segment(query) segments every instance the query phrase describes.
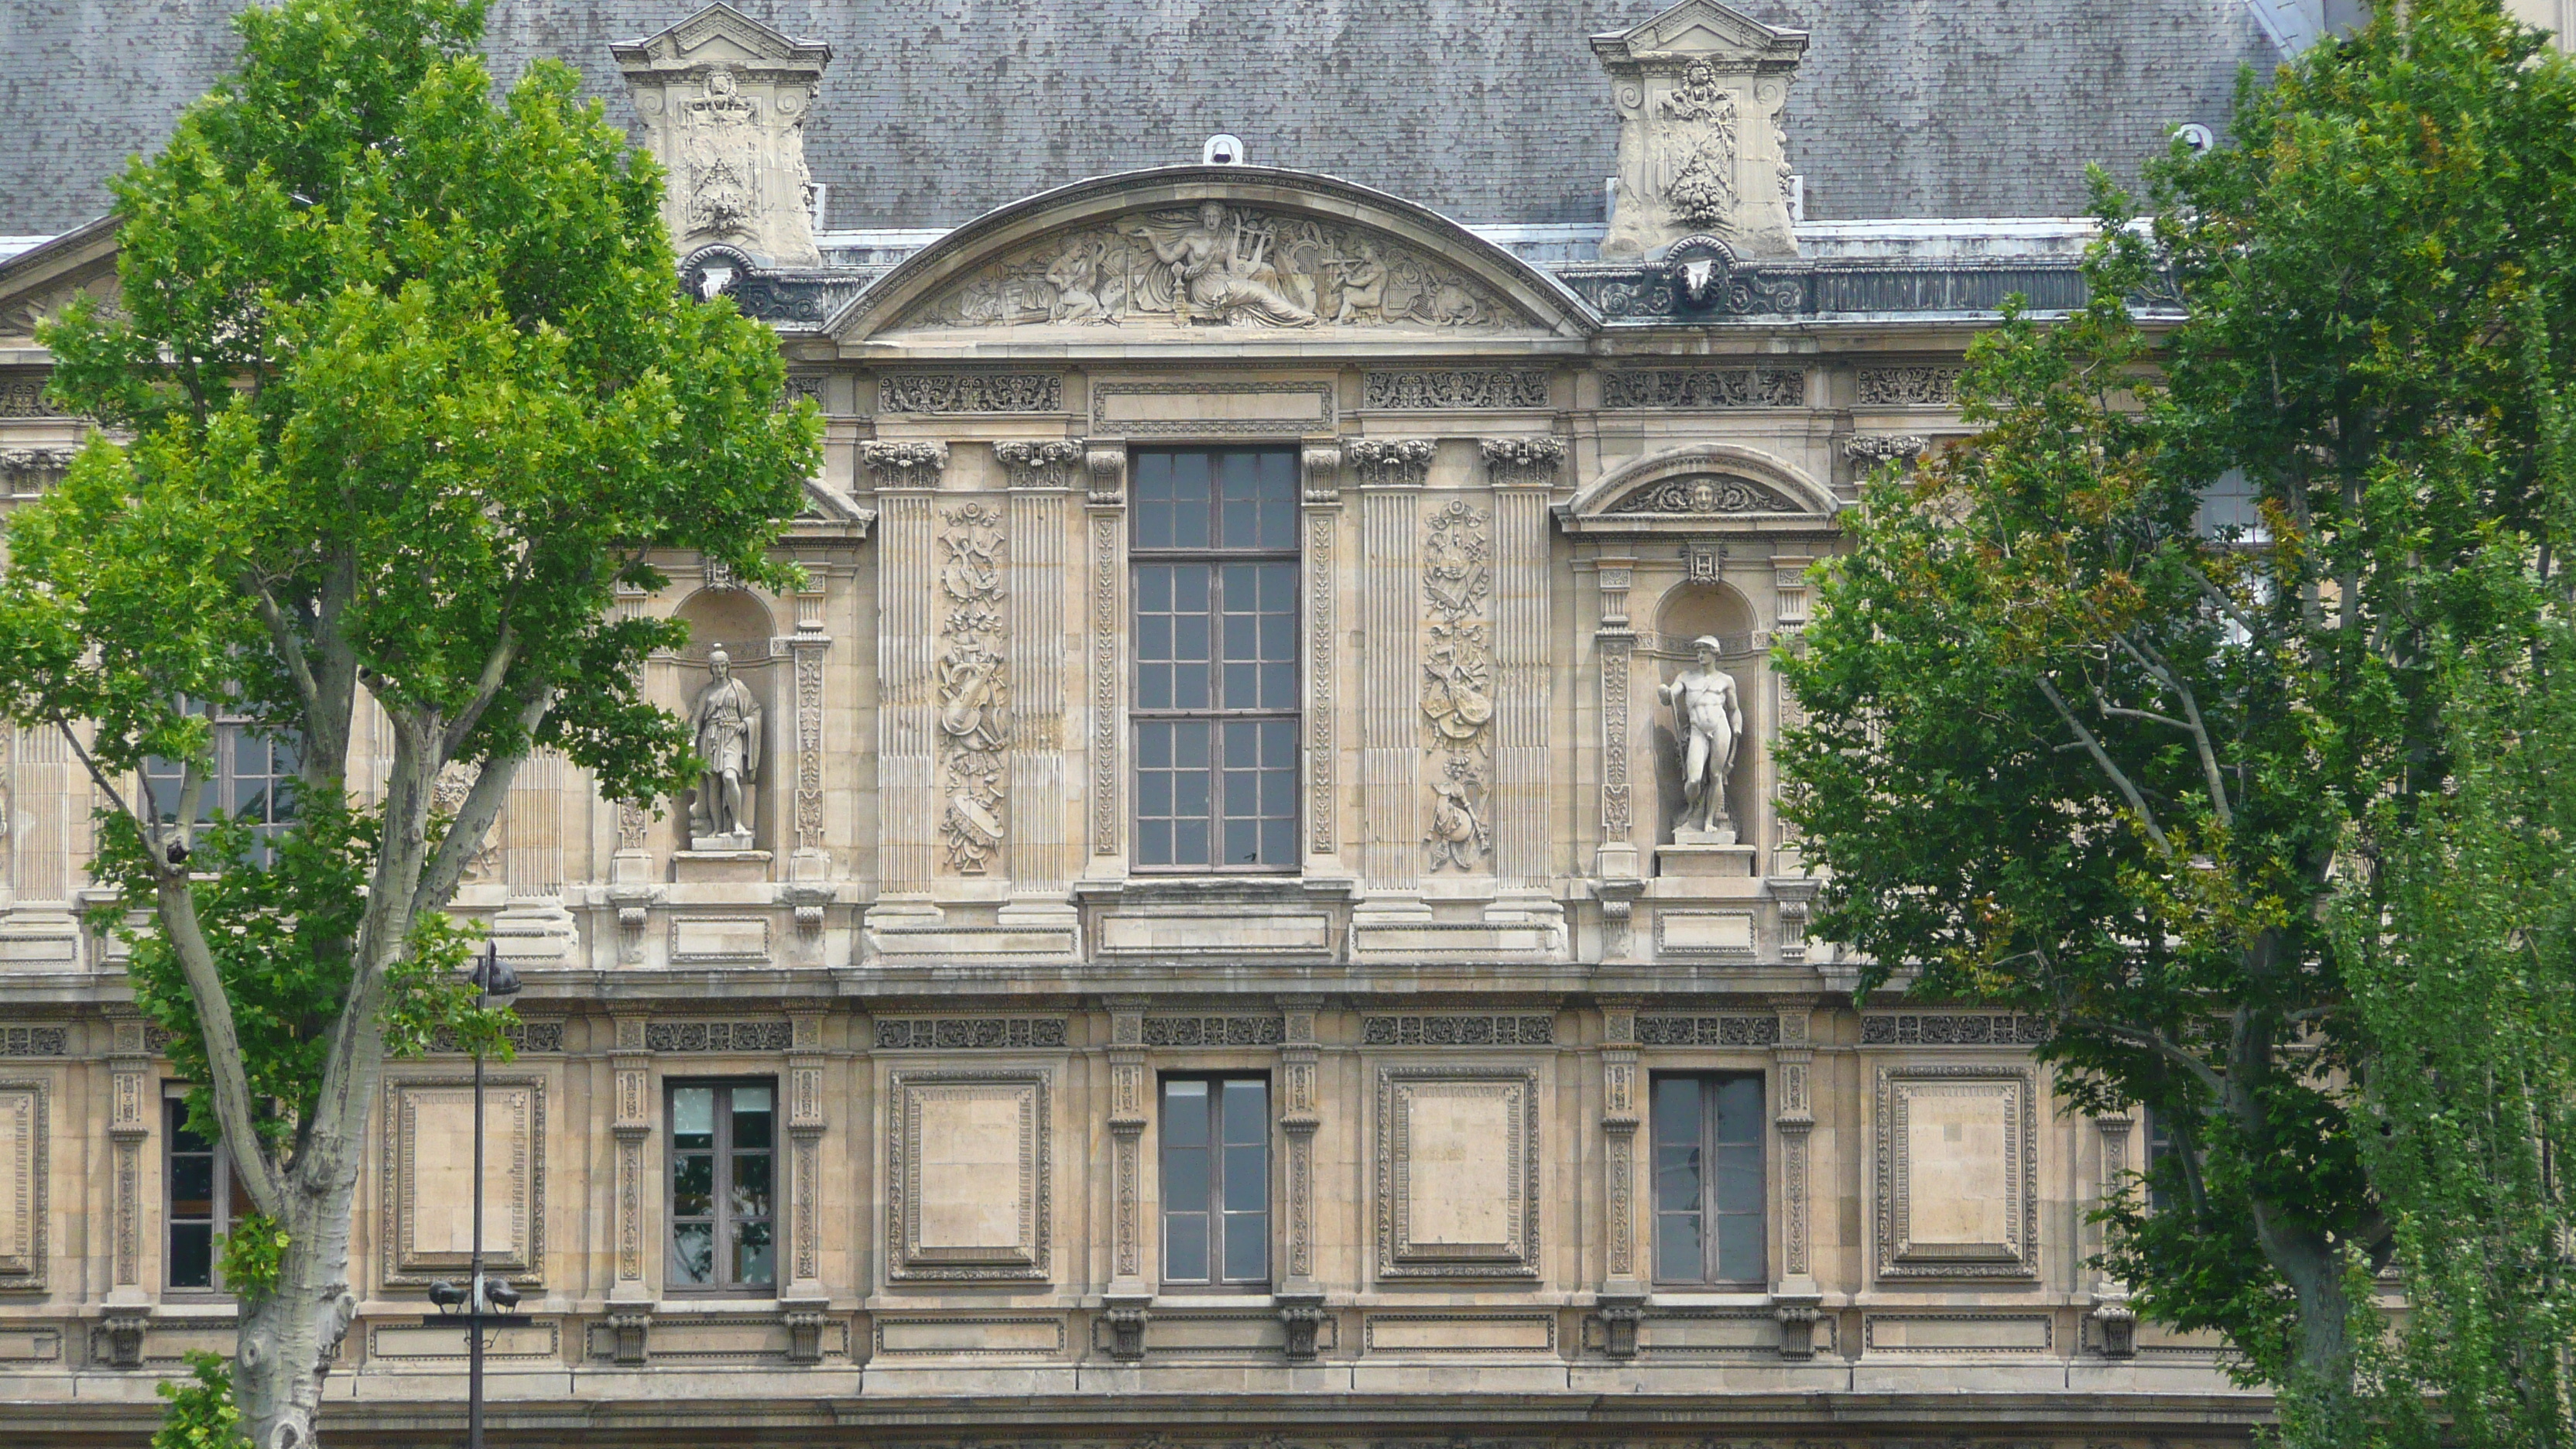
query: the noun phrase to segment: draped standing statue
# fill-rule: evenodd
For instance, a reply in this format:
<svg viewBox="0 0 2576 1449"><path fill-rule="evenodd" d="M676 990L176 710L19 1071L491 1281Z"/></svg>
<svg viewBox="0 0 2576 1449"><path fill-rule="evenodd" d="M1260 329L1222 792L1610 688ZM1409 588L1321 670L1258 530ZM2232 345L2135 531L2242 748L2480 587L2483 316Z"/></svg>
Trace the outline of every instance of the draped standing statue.
<svg viewBox="0 0 2576 1449"><path fill-rule="evenodd" d="M746 850L752 848L754 795L761 750L762 709L749 686L731 676L729 655L719 647L710 657L711 682L698 694L690 715L693 740L705 767L691 807L692 848L704 850Z"/></svg>

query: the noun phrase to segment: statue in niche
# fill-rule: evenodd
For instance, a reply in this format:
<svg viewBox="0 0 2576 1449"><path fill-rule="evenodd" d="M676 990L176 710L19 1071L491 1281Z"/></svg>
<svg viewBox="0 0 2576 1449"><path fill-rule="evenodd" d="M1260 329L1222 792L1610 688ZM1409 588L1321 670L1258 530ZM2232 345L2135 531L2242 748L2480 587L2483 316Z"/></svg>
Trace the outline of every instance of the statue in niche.
<svg viewBox="0 0 2576 1449"><path fill-rule="evenodd" d="M692 849L701 850L749 850L753 844L753 786L757 784L761 745L762 709L750 688L730 674L730 655L718 647L709 660L712 681L698 694L690 715L693 741L705 768L691 806Z"/></svg>
<svg viewBox="0 0 2576 1449"><path fill-rule="evenodd" d="M1274 232L1239 214L1228 232L1228 208L1212 200L1199 206L1194 225L1147 225L1134 232L1168 268L1174 304L1230 322L1244 320L1276 326L1310 327L1320 321L1314 311L1285 295L1278 287L1278 274L1267 259Z"/></svg>
<svg viewBox="0 0 2576 1449"><path fill-rule="evenodd" d="M1713 636L1702 636L1694 641L1695 663L1658 691L1660 698L1673 709L1675 733L1682 743L1685 808L1673 831L1676 844L1736 844L1737 831L1725 803L1725 787L1744 728L1736 681L1719 667L1720 642Z"/></svg>

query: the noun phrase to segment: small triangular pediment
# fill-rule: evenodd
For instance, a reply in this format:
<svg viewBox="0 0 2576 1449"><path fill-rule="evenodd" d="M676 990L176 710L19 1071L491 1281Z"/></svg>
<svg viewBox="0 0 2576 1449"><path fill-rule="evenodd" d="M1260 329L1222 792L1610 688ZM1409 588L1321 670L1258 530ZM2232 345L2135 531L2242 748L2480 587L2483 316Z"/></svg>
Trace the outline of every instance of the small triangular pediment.
<svg viewBox="0 0 2576 1449"><path fill-rule="evenodd" d="M831 57L830 47L822 42L793 38L722 3L715 3L656 35L611 47L622 68L630 72L719 63L753 66L819 70Z"/></svg>
<svg viewBox="0 0 2576 1449"><path fill-rule="evenodd" d="M116 267L117 226L113 218L102 218L43 244L0 265L0 347L32 347L37 326L57 316L76 299L85 295L112 303L118 294Z"/></svg>
<svg viewBox="0 0 2576 1449"><path fill-rule="evenodd" d="M1629 30L1594 36L1594 49L1606 58L1639 61L1663 58L1705 58L1750 67L1794 64L1807 45L1807 32L1774 28L1713 0L1684 0Z"/></svg>

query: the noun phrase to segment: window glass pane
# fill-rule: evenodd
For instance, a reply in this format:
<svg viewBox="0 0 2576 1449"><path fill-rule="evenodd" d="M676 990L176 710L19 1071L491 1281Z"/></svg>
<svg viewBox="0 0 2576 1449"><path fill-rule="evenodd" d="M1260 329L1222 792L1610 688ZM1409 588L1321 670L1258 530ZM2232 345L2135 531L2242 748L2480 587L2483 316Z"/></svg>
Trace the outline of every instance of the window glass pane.
<svg viewBox="0 0 2576 1449"><path fill-rule="evenodd" d="M1704 1273L1699 1217L1688 1214L1657 1214L1655 1235L1656 1278L1669 1281L1701 1281Z"/></svg>
<svg viewBox="0 0 2576 1449"><path fill-rule="evenodd" d="M711 1222L675 1224L672 1231L670 1273L673 1281L680 1284L703 1285L711 1284L714 1267L714 1228Z"/></svg>
<svg viewBox="0 0 2576 1449"><path fill-rule="evenodd" d="M1141 549L1172 547L1173 523L1172 459L1168 454L1142 453L1133 461L1136 498L1134 513L1134 546Z"/></svg>
<svg viewBox="0 0 2576 1449"><path fill-rule="evenodd" d="M1654 1079L1653 1117L1655 1141L1659 1144L1689 1144L1696 1147L1701 1136L1699 1124L1701 1085L1697 1078L1662 1076Z"/></svg>
<svg viewBox="0 0 2576 1449"><path fill-rule="evenodd" d="M1204 817L1179 819L1174 822L1171 858L1174 864L1206 865L1213 863L1209 823Z"/></svg>
<svg viewBox="0 0 2576 1449"><path fill-rule="evenodd" d="M174 1153L170 1156L170 1216L175 1219L211 1219L214 1212L214 1162L210 1154Z"/></svg>
<svg viewBox="0 0 2576 1449"><path fill-rule="evenodd" d="M1178 1211L1203 1210L1210 1201L1209 1160L1208 1149L1203 1146L1179 1146L1167 1145L1163 1157L1163 1199L1168 1208Z"/></svg>
<svg viewBox="0 0 2576 1449"><path fill-rule="evenodd" d="M1220 546L1231 549L1260 548L1259 515L1260 497L1258 455L1240 452L1219 454L1216 471L1218 491L1222 501L1224 517Z"/></svg>
<svg viewBox="0 0 2576 1449"><path fill-rule="evenodd" d="M1165 1219L1164 1277L1176 1281L1205 1282L1209 1278L1207 1213L1203 1212L1168 1212Z"/></svg>
<svg viewBox="0 0 2576 1449"><path fill-rule="evenodd" d="M1266 1209L1268 1180L1266 1145L1230 1146L1224 1149L1223 1207L1230 1212L1258 1212Z"/></svg>
<svg viewBox="0 0 2576 1449"><path fill-rule="evenodd" d="M732 1145L736 1150L767 1150L772 1144L772 1091L766 1087L737 1087L732 1089L733 1132Z"/></svg>
<svg viewBox="0 0 2576 1449"><path fill-rule="evenodd" d="M1283 450L1260 454L1261 478L1259 493L1261 515L1260 546L1266 549L1285 550L1296 547L1297 459Z"/></svg>
<svg viewBox="0 0 2576 1449"><path fill-rule="evenodd" d="M1264 1213L1228 1213L1225 1218L1224 1273L1227 1280L1234 1282L1259 1282L1267 1279L1267 1219Z"/></svg>
<svg viewBox="0 0 2576 1449"><path fill-rule="evenodd" d="M1718 1158L1715 1203L1718 1212L1728 1214L1758 1214L1762 1208L1763 1185L1761 1159L1758 1147L1730 1145L1721 1148Z"/></svg>
<svg viewBox="0 0 2576 1449"><path fill-rule="evenodd" d="M766 1221L747 1221L738 1223L733 1270L734 1283L743 1286L768 1286L774 1282L772 1224Z"/></svg>
<svg viewBox="0 0 2576 1449"><path fill-rule="evenodd" d="M1755 1281L1767 1279L1762 1240L1762 1221L1759 1216L1726 1216L1719 1217L1717 1225L1719 1260L1716 1277L1728 1281Z"/></svg>
<svg viewBox="0 0 2576 1449"><path fill-rule="evenodd" d="M1654 1151L1656 1204L1659 1211L1700 1211L1702 1190L1700 1150L1697 1144L1659 1144Z"/></svg>
<svg viewBox="0 0 2576 1449"><path fill-rule="evenodd" d="M683 1087L672 1092L672 1128L675 1146L683 1150L713 1148L715 1089L710 1087Z"/></svg>
<svg viewBox="0 0 2576 1449"><path fill-rule="evenodd" d="M1739 1076L1719 1080L1715 1090L1718 1118L1716 1140L1729 1143L1760 1143L1763 1131L1762 1082L1758 1077Z"/></svg>
<svg viewBox="0 0 2576 1449"><path fill-rule="evenodd" d="M1223 1140L1230 1145L1267 1144L1269 1129L1266 1105L1266 1082L1252 1079L1238 1079L1223 1083L1222 1112Z"/></svg>
<svg viewBox="0 0 2576 1449"><path fill-rule="evenodd" d="M710 1216L714 1208L715 1159L712 1153L677 1154L673 1161L673 1216L684 1218Z"/></svg>
<svg viewBox="0 0 2576 1449"><path fill-rule="evenodd" d="M765 1153L735 1155L733 1160L732 1190L728 1205L729 1212L739 1218L768 1217L772 1210L772 1157Z"/></svg>
<svg viewBox="0 0 2576 1449"><path fill-rule="evenodd" d="M212 1286L212 1224L200 1223L172 1223L169 1234L168 1286L174 1288L207 1288Z"/></svg>

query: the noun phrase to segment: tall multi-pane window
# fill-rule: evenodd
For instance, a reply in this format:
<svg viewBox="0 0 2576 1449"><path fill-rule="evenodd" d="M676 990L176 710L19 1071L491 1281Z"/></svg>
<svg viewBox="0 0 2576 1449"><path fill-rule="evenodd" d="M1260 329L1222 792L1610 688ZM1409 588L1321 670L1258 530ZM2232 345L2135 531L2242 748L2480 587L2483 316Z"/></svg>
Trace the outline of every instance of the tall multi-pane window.
<svg viewBox="0 0 2576 1449"><path fill-rule="evenodd" d="M2164 1184L2163 1165L2174 1153L2174 1145L2170 1131L2162 1116L2150 1109L2144 1112L2147 1190L2148 1205L2152 1212L2164 1212L2171 1204L2171 1194Z"/></svg>
<svg viewBox="0 0 2576 1449"><path fill-rule="evenodd" d="M672 1083L668 1098L670 1185L668 1208L670 1224L668 1286L676 1290L765 1290L775 1288L774 1209L774 1086L773 1082Z"/></svg>
<svg viewBox="0 0 2576 1449"><path fill-rule="evenodd" d="M1266 1079L1257 1077L1166 1077L1162 1083L1161 1154L1161 1198L1164 1230L1162 1276L1166 1284L1259 1285L1269 1281L1269 1123Z"/></svg>
<svg viewBox="0 0 2576 1449"><path fill-rule="evenodd" d="M195 822L209 822L217 812L250 822L263 838L294 819L294 791L301 760L294 739L256 731L246 720L219 717L214 730L214 769L202 792ZM148 758L143 771L157 817L166 824L176 821L182 782L182 767L177 761Z"/></svg>
<svg viewBox="0 0 2576 1449"><path fill-rule="evenodd" d="M1291 449L1179 449L1140 451L1134 458L1133 559L1136 865L1145 869L1268 871L1295 869L1297 857L1297 454Z"/></svg>
<svg viewBox="0 0 2576 1449"><path fill-rule="evenodd" d="M173 1096L165 1101L165 1143L166 1229L165 1286L171 1289L217 1289L216 1244L235 1222L253 1211L220 1144L188 1130L186 1101Z"/></svg>
<svg viewBox="0 0 2576 1449"><path fill-rule="evenodd" d="M1652 1085L1655 1279L1667 1283L1760 1283L1768 1277L1763 1218L1763 1087L1758 1075L1656 1075Z"/></svg>

